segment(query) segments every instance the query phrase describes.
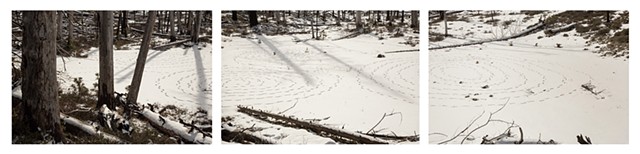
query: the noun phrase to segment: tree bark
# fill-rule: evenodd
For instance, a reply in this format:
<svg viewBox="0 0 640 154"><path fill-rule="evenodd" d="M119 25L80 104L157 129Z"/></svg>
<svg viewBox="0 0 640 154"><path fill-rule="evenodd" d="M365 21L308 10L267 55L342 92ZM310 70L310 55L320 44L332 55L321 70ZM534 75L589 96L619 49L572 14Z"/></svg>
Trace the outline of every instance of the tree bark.
<svg viewBox="0 0 640 154"><path fill-rule="evenodd" d="M232 20L235 22L237 22L238 19L237 16L238 11L232 11Z"/></svg>
<svg viewBox="0 0 640 154"><path fill-rule="evenodd" d="M198 42L199 44L198 37L200 33L200 28L202 17L202 12L200 11L196 11L196 16L194 20L194 24L191 36L191 41L197 44Z"/></svg>
<svg viewBox="0 0 640 154"><path fill-rule="evenodd" d="M60 122L59 114L60 110L58 102L58 85L56 75L56 20L57 16L55 11L25 11L23 14L23 25L24 29L23 38L23 51L21 68L23 77L22 86L24 107L22 112L21 121L27 124L32 131L38 131L38 128L43 132L52 134L54 141L60 143L65 141L64 136Z"/></svg>
<svg viewBox="0 0 640 154"><path fill-rule="evenodd" d="M105 103L109 109L115 111L116 104L114 100L114 83L113 60L113 11L99 11L100 19L100 23L99 30L100 36L99 43L100 41L99 54L99 79L98 83L99 87L98 94L98 102L96 108L101 108Z"/></svg>
<svg viewBox="0 0 640 154"><path fill-rule="evenodd" d="M411 27L414 29L419 29L419 22L418 18L419 20L418 11L416 10L412 10L411 13Z"/></svg>
<svg viewBox="0 0 640 154"><path fill-rule="evenodd" d="M121 26L123 19L122 12L118 12L118 20L117 25L116 34L118 37L121 36L121 30L122 24Z"/></svg>
<svg viewBox="0 0 640 154"><path fill-rule="evenodd" d="M127 104L137 104L137 100L140 87L145 64L146 62L150 41L151 43L151 35L153 32L153 25L155 21L156 17L156 11L150 11L149 16L146 23L145 31L140 49L136 63L136 68L135 66L134 74L129 92L127 99Z"/></svg>
<svg viewBox="0 0 640 154"><path fill-rule="evenodd" d="M362 16L362 11L357 11L356 14L356 29L361 30L363 27L362 22L362 18L361 20Z"/></svg>
<svg viewBox="0 0 640 154"><path fill-rule="evenodd" d="M401 23L404 23L405 18L404 20L405 16L405 13L403 9L401 12Z"/></svg>
<svg viewBox="0 0 640 154"><path fill-rule="evenodd" d="M257 15L257 11L248 11L249 19L249 25L250 27L254 27L254 26L258 25Z"/></svg>
<svg viewBox="0 0 640 154"><path fill-rule="evenodd" d="M160 20L157 22L158 26L157 24L157 29L156 29L158 33L162 33L162 22L161 20L162 16L162 12L158 12L157 15L159 17L155 17Z"/></svg>
<svg viewBox="0 0 640 154"><path fill-rule="evenodd" d="M172 42L176 41L176 37L175 24L174 20L175 18L175 12L169 12L169 24L170 38L170 42Z"/></svg>
<svg viewBox="0 0 640 154"><path fill-rule="evenodd" d="M75 46L75 45L73 42L73 30L75 29L73 24L74 20L74 16L75 12L73 11L67 11L68 18L67 33L68 31L67 44L67 51L71 52L68 54L73 54Z"/></svg>
<svg viewBox="0 0 640 154"><path fill-rule="evenodd" d="M171 14L171 11L166 11L164 14L164 32L165 34L169 32L169 25L171 21L169 21L169 18L171 18L169 14Z"/></svg>
<svg viewBox="0 0 640 154"><path fill-rule="evenodd" d="M121 22L121 32L124 37L128 37L128 33L129 29L128 24L128 11L122 11L123 16L123 20Z"/></svg>
<svg viewBox="0 0 640 154"><path fill-rule="evenodd" d="M312 21L310 21L311 32L312 34L312 39L315 39L316 38L315 33L315 29L313 25L314 25L314 21L316 20L312 19ZM313 18L313 13L312 16Z"/></svg>
<svg viewBox="0 0 640 154"><path fill-rule="evenodd" d="M58 29L57 30L57 40L61 40L63 39L63 35L62 31L63 33L63 28L62 24L63 24L62 20L63 16L63 11L57 11L57 25L56 25Z"/></svg>
<svg viewBox="0 0 640 154"><path fill-rule="evenodd" d="M176 25L177 25L177 32L182 35L183 33L182 28L183 30L182 26L183 28L182 23L183 25L182 18L182 14L184 14L180 11L178 11L177 14L178 14L177 17L178 17Z"/></svg>
<svg viewBox="0 0 640 154"><path fill-rule="evenodd" d="M188 17L187 16L186 29L185 27L186 34L190 35L191 33L192 19L193 17L191 11L187 11Z"/></svg>
<svg viewBox="0 0 640 154"><path fill-rule="evenodd" d="M390 16L391 12L392 11L386 11L386 19L387 21L391 21L391 14Z"/></svg>

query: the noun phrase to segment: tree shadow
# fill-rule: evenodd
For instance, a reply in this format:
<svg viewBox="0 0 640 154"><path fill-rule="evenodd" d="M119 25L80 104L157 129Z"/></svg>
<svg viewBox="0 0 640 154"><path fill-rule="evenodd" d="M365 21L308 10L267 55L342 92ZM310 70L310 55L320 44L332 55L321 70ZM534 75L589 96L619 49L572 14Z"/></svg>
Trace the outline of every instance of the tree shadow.
<svg viewBox="0 0 640 154"><path fill-rule="evenodd" d="M125 79L129 79L129 77L130 75L132 79L132 72L133 74L135 70L128 69L130 70L125 74L117 78L117 79L116 83L120 83L124 81ZM154 59L154 58L163 53L167 51L157 51L153 53L152 54L152 55L147 57L147 59L145 63L145 65L147 64ZM137 62L136 61L138 60L132 62L132 63L125 67L121 70L114 74L114 76L115 76L125 71L129 68L136 65Z"/></svg>
<svg viewBox="0 0 640 154"><path fill-rule="evenodd" d="M330 54L324 50L320 48L305 41L304 44L313 48L321 53L326 56L341 64L342 64L347 67L351 70L356 72L359 75L365 77L365 78L370 80L377 85L388 91L392 94L398 97L402 98L406 100L411 100L413 99L407 96L406 96L399 92L395 90L390 88L390 86L385 85L381 82L375 79L373 76L367 75L368 74L361 71L363 70L358 69L338 58ZM298 37L291 35L294 39L299 39Z"/></svg>
<svg viewBox="0 0 640 154"><path fill-rule="evenodd" d="M262 35L257 35L258 39L266 45L272 52L289 66L298 74L304 79L308 86L309 85L313 85L316 83L315 82L309 75L305 73L305 71L301 69L298 65L293 62L284 54L267 39L267 38ZM258 44L257 45L254 41L250 41L258 46L264 51L270 54L267 50Z"/></svg>
<svg viewBox="0 0 640 154"><path fill-rule="evenodd" d="M197 82L195 83L204 83L205 87L205 89L196 89L197 93L196 100L198 105L203 109L209 109L211 106L205 101L207 101L207 97L205 92L206 88L206 75L204 72L205 69L203 65L203 60L200 53L200 49L198 49L198 45L193 45L192 48L195 59Z"/></svg>

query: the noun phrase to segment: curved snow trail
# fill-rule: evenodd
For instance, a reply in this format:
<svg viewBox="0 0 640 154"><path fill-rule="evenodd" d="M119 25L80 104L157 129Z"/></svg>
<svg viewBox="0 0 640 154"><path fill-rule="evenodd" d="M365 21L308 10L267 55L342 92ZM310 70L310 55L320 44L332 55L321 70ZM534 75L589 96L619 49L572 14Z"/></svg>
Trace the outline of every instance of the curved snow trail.
<svg viewBox="0 0 640 154"><path fill-rule="evenodd" d="M200 108L211 113L212 103L211 87L212 81L212 76L211 54L212 48L211 44L204 44L199 46L191 48L173 48L163 51L150 50L141 85L138 102L143 103L157 103L161 105L175 105L195 112ZM138 49L131 50L114 50L114 78L115 90L119 92L126 92L125 88L130 84L133 74L136 58L138 54ZM92 84L97 82L95 74L99 72L98 56L98 52L90 52L87 58L70 58L67 62L67 74L72 77L82 77L84 85L92 89ZM70 86L71 82L67 81L60 84L66 86ZM62 65L60 58L57 65Z"/></svg>
<svg viewBox="0 0 640 154"><path fill-rule="evenodd" d="M254 39L233 38L223 43L222 58L222 116L236 117L236 122L247 123L262 123L258 120L249 118L235 111L236 105L252 106L257 109L265 110L275 113L280 113L306 119L330 118L319 122L335 127L356 131L366 131L376 124L383 114L393 112L403 112L396 116L388 117L375 129L384 134L394 132L399 135L414 135L418 130L418 120L419 78L418 74L419 66L418 52L389 54L385 59L376 58L379 41L375 37L363 36L334 42L310 40L305 43L295 43L290 36L266 36L261 39L261 43ZM406 49L407 47L392 44L390 48L397 49ZM307 84L310 79L315 84ZM272 51L275 46L279 52ZM295 64L297 68L292 68L291 64ZM283 61L282 57L286 57L287 61ZM292 138L296 135L291 135L287 138ZM398 37L395 41L401 42ZM304 74L306 78L299 74Z"/></svg>
<svg viewBox="0 0 640 154"><path fill-rule="evenodd" d="M430 135L430 144L445 140L470 125L469 121L485 112L478 121L470 127L474 128L484 123L488 117L486 113L501 107L509 99L507 106L491 118L515 123L523 128L525 138L537 138L539 134L545 142L551 139L559 143L576 144L575 135L584 134L592 138L599 138L598 143L628 143L628 62L621 59L602 58L590 52L579 49L572 51L556 50L541 48L487 44L481 51L476 47L462 47L446 51L442 50L430 52L429 71L429 105L430 133L446 135ZM505 123L493 122L471 135L475 140L464 143L479 143L482 136L487 135L491 137L501 134L509 125ZM590 83L596 86L596 91L604 91L597 95L584 90L580 85ZM450 143L460 143L460 138Z"/></svg>

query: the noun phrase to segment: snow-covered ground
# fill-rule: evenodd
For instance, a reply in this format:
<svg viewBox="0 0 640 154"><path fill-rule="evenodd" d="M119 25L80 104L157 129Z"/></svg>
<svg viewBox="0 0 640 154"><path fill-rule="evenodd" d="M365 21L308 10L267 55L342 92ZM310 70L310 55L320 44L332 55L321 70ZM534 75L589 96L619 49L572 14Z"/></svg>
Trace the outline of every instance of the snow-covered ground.
<svg viewBox="0 0 640 154"><path fill-rule="evenodd" d="M429 143L439 143L453 137L468 126L472 129L484 124L491 113L506 104L502 110L493 115L491 119L498 119L506 122L494 121L473 133L465 143L480 143L486 134L490 138L501 134L513 123L522 128L525 141L548 141L552 139L558 143L577 144L576 136L582 134L590 137L594 144L610 143L619 144L629 142L629 64L627 59L621 58L602 57L591 52L594 48L585 45L586 40L578 35L573 30L550 37L536 38L545 35L542 31L523 37L506 41L487 43L463 47L435 50L429 52ZM476 38L486 38L494 35L484 34L462 40L448 38L441 42L431 42L429 47L467 42ZM462 33L459 27L478 27L479 24L454 22L450 34ZM595 92L604 91L595 95L581 87L585 82L596 86ZM448 143L459 144L464 135ZM473 119L482 115L475 123L471 124ZM519 134L518 129L512 129L512 133ZM562 48L556 48L557 43L562 44ZM491 25L481 25L485 28ZM566 33L568 37L561 36ZM508 45L513 41L513 46Z"/></svg>
<svg viewBox="0 0 640 154"><path fill-rule="evenodd" d="M232 123L241 128L257 128L255 133L284 144L315 144L334 143L331 139L322 137L305 130L271 124L236 111L236 106L241 105L303 119L318 119L318 123L331 127L354 132L359 131L366 132L374 126L385 113L401 113L387 117L375 128L376 134L419 135L418 107L419 103L419 63L418 52L388 53L385 58L375 58L381 52L398 50L417 49L419 48L397 43L405 41L403 37L380 40L374 35L364 34L354 38L335 41L330 40L346 35L344 32L328 30L326 40L310 40L310 34L300 35L282 35L272 36L254 35L248 38L234 37L222 37L222 117L232 117ZM293 40L303 40L298 42Z"/></svg>
<svg viewBox="0 0 640 154"><path fill-rule="evenodd" d="M184 48L177 47L164 51L149 50L138 97L138 102L145 104L174 105L178 107L184 108L191 112L197 111L201 108L211 114L212 103L211 86L212 82L211 75L211 59L212 47L210 43L200 44L202 45ZM88 58L65 58L66 70L60 75L65 77L59 78L61 87L70 87L73 82L73 78L82 77L84 85L88 88L93 88L92 84L97 82L95 74L99 72L99 52L97 48L93 48L88 51ZM125 88L130 85L132 80L139 50L139 46L134 46L129 50L113 50L114 70L114 86L115 91L122 93L126 92ZM58 56L57 67L58 71L64 71L64 64L62 59Z"/></svg>

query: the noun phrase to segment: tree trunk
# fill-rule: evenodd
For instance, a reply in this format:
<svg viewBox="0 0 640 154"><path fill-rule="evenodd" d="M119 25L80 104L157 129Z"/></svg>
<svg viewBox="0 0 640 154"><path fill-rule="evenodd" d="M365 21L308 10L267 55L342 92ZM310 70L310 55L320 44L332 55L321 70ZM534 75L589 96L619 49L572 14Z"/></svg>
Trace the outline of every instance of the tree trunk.
<svg viewBox="0 0 640 154"><path fill-rule="evenodd" d="M123 20L120 22L122 22L121 24L122 28L121 26L121 32L124 37L128 37L128 29L129 31L128 22L128 11L122 11L123 16Z"/></svg>
<svg viewBox="0 0 640 154"><path fill-rule="evenodd" d="M174 21L175 17L175 12L169 12L169 24L170 38L170 42L172 42L176 41L175 23Z"/></svg>
<svg viewBox="0 0 640 154"><path fill-rule="evenodd" d="M162 12L158 12L160 13L157 13L157 17L156 17L159 21L158 20L157 25L158 23L156 31L159 33L162 33L162 19L161 21L162 17Z"/></svg>
<svg viewBox="0 0 640 154"><path fill-rule="evenodd" d="M57 40L62 40L63 36L62 37L63 33L63 28L62 24L63 24L62 20L63 16L63 11L57 11L57 25L56 25L58 29L57 30Z"/></svg>
<svg viewBox="0 0 640 154"><path fill-rule="evenodd" d="M390 16L391 12L392 11L386 11L386 19L387 21L391 21L391 14Z"/></svg>
<svg viewBox="0 0 640 154"><path fill-rule="evenodd" d="M136 16L138 11L133 11L132 13L133 15L131 16L133 16L132 18L135 22L137 20L137 16Z"/></svg>
<svg viewBox="0 0 640 154"><path fill-rule="evenodd" d="M68 18L67 33L68 31L67 44L67 51L71 53L68 54L73 54L74 51L72 50L75 50L75 46L73 42L73 30L75 29L73 24L74 20L74 16L75 12L73 11L67 11Z"/></svg>
<svg viewBox="0 0 640 154"><path fill-rule="evenodd" d="M177 32L182 35L183 34L182 29L183 29L182 27L182 23L184 23L180 20L182 20L182 12L180 11L177 12L177 17L178 17L176 25L177 25Z"/></svg>
<svg viewBox="0 0 640 154"><path fill-rule="evenodd" d="M99 31L100 35L99 60L99 79L98 102L96 108L99 108L106 104L110 110L115 110L116 104L114 100L114 89L113 54L113 11L99 11L100 21Z"/></svg>
<svg viewBox="0 0 640 154"><path fill-rule="evenodd" d="M319 30L318 26L319 22L318 19L319 21L318 17L319 18L320 11L316 11L316 17L314 26L315 28L316 38L319 38Z"/></svg>
<svg viewBox="0 0 640 154"><path fill-rule="evenodd" d="M194 20L194 24L191 36L191 41L197 44L198 42L198 37L200 33L200 28L202 17L202 12L200 11L196 11L196 16Z"/></svg>
<svg viewBox="0 0 640 154"><path fill-rule="evenodd" d="M282 11L282 16L281 23L282 25L286 25L287 24L286 15L284 11ZM289 17L290 15L290 10L289 12Z"/></svg>
<svg viewBox="0 0 640 154"><path fill-rule="evenodd" d="M184 33L190 35L191 33L191 28L192 24L191 24L193 20L192 12L191 11L187 11L188 16L187 17L186 27L185 29L186 33Z"/></svg>
<svg viewBox="0 0 640 154"><path fill-rule="evenodd" d="M416 10L412 10L411 13L411 27L414 29L419 29L419 22L418 18L419 20L418 11Z"/></svg>
<svg viewBox="0 0 640 154"><path fill-rule="evenodd" d="M122 18L122 12L118 12L118 19L116 29L116 36L119 37L121 36L121 30L122 24L121 26L123 19L122 20L123 16Z"/></svg>
<svg viewBox="0 0 640 154"><path fill-rule="evenodd" d="M60 122L59 114L60 110L58 102L58 85L56 75L56 20L57 16L55 11L25 11L23 14L23 23L24 31L23 36L22 63L21 67L23 77L22 81L23 101L24 107L20 120L28 125L32 132L40 131L52 134L54 141L60 143L65 141L64 136Z"/></svg>
<svg viewBox="0 0 640 154"><path fill-rule="evenodd" d="M254 26L258 25L257 15L257 11L248 11L249 19L249 25L250 27L254 27Z"/></svg>
<svg viewBox="0 0 640 154"><path fill-rule="evenodd" d="M274 18L277 24L281 24L281 19L280 21L281 17L280 11L275 11L274 14L275 17Z"/></svg>
<svg viewBox="0 0 640 154"><path fill-rule="evenodd" d="M150 41L151 43L151 36L153 32L153 27L156 17L156 11L150 11L149 16L147 20L144 34L143 39L137 59L134 74L127 98L127 104L137 104L137 100L140 87L145 64L146 62Z"/></svg>
<svg viewBox="0 0 640 154"><path fill-rule="evenodd" d="M237 22L238 19L237 16L238 11L232 11L232 20L235 22Z"/></svg>
<svg viewBox="0 0 640 154"><path fill-rule="evenodd" d="M356 14L356 29L361 30L363 27L362 22L362 18L361 20L362 16L362 11L357 11Z"/></svg>
<svg viewBox="0 0 640 154"><path fill-rule="evenodd" d="M404 23L405 18L404 20L405 16L405 13L403 9L401 12L401 23Z"/></svg>
<svg viewBox="0 0 640 154"><path fill-rule="evenodd" d="M166 11L164 14L163 27L164 25L163 29L163 33L165 33L165 34L169 32L169 24L170 26L169 21L170 23L169 19L171 17L169 17L170 15L168 14L172 13L170 11Z"/></svg>
<svg viewBox="0 0 640 154"><path fill-rule="evenodd" d="M444 21L445 30L445 34L444 34L446 38L448 35L448 28L446 15L446 11L442 11L441 14L441 16ZM493 16L492 17L493 19Z"/></svg>
<svg viewBox="0 0 640 154"><path fill-rule="evenodd" d="M315 39L316 38L315 34L315 30L313 24L314 26L314 21L316 21L312 18L310 22L311 31L312 37L312 39ZM313 13L311 16L313 17ZM306 15L305 16L306 18Z"/></svg>

